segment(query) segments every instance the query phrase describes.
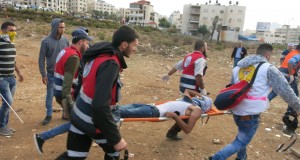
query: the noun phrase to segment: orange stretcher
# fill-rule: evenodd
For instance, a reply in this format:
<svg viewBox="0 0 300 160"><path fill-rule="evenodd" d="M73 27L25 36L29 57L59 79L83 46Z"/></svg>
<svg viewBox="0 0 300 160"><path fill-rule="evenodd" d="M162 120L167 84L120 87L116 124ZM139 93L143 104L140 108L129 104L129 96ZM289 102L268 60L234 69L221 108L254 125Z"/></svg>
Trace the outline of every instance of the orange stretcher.
<svg viewBox="0 0 300 160"><path fill-rule="evenodd" d="M173 118L161 117L148 117L146 118L121 118L120 122L139 122L143 121L154 122L159 122L166 121L171 119ZM231 112L229 111L221 111L217 109L217 108L213 106L210 110L205 113L204 113L201 115L202 121L203 124L203 119L206 118L207 118L204 124L206 124L208 121L210 117L210 116L214 116L227 114L231 114ZM187 119L190 117L188 116L180 116L181 119Z"/></svg>

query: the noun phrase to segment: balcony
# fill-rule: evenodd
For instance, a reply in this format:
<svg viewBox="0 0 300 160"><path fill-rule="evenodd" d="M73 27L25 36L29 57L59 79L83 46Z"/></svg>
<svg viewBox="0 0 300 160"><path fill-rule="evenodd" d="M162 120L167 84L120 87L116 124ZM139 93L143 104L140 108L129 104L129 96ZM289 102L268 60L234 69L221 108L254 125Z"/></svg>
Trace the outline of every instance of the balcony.
<svg viewBox="0 0 300 160"><path fill-rule="evenodd" d="M197 31L199 29L195 27L189 27L189 29L188 27L189 31Z"/></svg>
<svg viewBox="0 0 300 160"><path fill-rule="evenodd" d="M199 19L190 19L189 22L192 23L199 24Z"/></svg>
<svg viewBox="0 0 300 160"><path fill-rule="evenodd" d="M200 10L191 10L190 13L190 15L200 15Z"/></svg>
<svg viewBox="0 0 300 160"><path fill-rule="evenodd" d="M144 17L144 14L139 14L131 13L133 14L128 14L129 17Z"/></svg>

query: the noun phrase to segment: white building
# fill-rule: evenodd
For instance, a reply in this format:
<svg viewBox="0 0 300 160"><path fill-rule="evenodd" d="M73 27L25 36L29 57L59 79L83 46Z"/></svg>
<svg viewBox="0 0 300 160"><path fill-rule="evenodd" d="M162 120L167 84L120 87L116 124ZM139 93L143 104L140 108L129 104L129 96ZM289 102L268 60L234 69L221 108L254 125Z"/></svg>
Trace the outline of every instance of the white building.
<svg viewBox="0 0 300 160"><path fill-rule="evenodd" d="M180 11L175 11L170 15L169 20L169 21L171 25L175 25L177 29L181 29L182 25L182 13L181 15Z"/></svg>
<svg viewBox="0 0 300 160"><path fill-rule="evenodd" d="M31 6L35 6L45 8L52 9L54 11L68 11L69 9L69 4L70 0L17 0L18 3L25 4Z"/></svg>
<svg viewBox="0 0 300 160"><path fill-rule="evenodd" d="M88 6L89 10L93 10L102 11L103 13L107 12L109 15L113 14L117 14L117 9L112 4L106 3L107 2L100 0L96 0L98 1L94 1L90 2L89 7Z"/></svg>
<svg viewBox="0 0 300 160"><path fill-rule="evenodd" d="M286 40L282 43L285 44L290 43L299 44L300 42L299 43L300 33L300 26L297 26L297 28L290 28L290 26L288 25L283 25L282 28L278 28L275 30L275 34L279 35L283 35L285 39Z"/></svg>
<svg viewBox="0 0 300 160"><path fill-rule="evenodd" d="M147 26L147 25L154 26L158 24L158 19L155 18L156 13L154 11L153 7L149 1L143 0L139 0L141 1L130 3L130 8L128 8L129 14L128 13L129 23L138 25Z"/></svg>
<svg viewBox="0 0 300 160"><path fill-rule="evenodd" d="M210 29L212 28L212 24L215 17L218 16L219 18L217 24L219 24L223 26L223 28L226 27L231 30L235 30L241 33L243 31L245 16L246 6L232 5L231 4L227 6L217 3L215 4L211 4L191 5L193 4L184 5L183 14L182 24L181 32L184 34L190 34L194 32L197 32L198 27L201 25L205 25Z"/></svg>

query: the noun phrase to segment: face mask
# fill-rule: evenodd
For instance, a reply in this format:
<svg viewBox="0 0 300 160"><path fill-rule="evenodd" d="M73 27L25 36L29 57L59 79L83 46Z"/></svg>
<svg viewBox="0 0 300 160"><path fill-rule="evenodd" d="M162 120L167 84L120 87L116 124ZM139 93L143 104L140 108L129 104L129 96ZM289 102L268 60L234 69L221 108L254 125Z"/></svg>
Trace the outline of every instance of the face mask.
<svg viewBox="0 0 300 160"><path fill-rule="evenodd" d="M15 36L18 34L15 32L7 32L8 35L10 39L11 44L13 41L14 43Z"/></svg>

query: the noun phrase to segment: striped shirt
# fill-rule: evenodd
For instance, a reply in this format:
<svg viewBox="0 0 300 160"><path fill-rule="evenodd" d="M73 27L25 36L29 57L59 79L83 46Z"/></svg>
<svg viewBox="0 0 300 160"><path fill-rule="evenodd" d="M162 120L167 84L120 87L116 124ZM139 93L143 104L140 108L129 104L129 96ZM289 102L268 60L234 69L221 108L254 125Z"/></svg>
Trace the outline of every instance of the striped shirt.
<svg viewBox="0 0 300 160"><path fill-rule="evenodd" d="M0 77L3 76L13 76L14 74L15 67L16 49L14 44L12 43L4 42L0 42Z"/></svg>

